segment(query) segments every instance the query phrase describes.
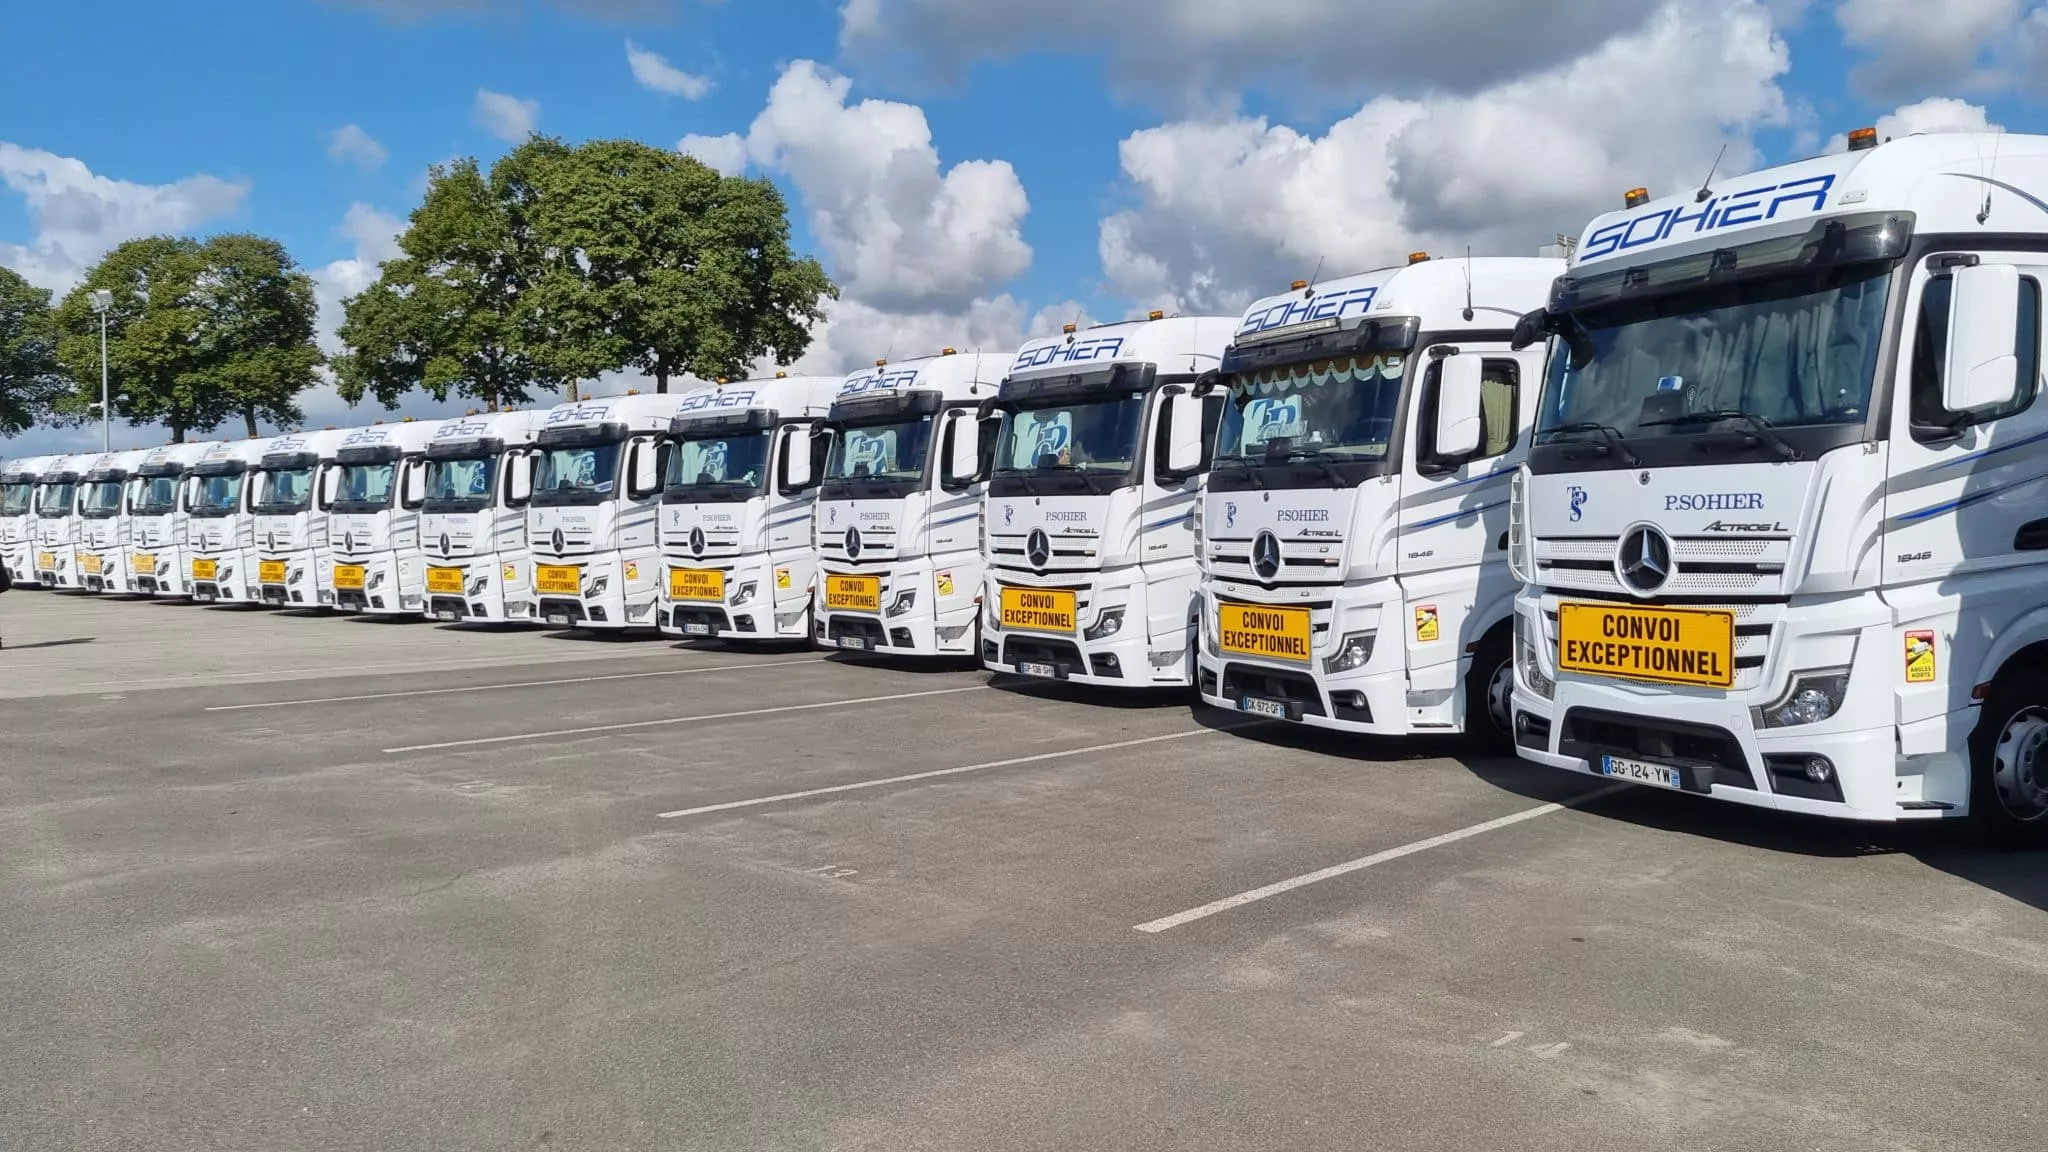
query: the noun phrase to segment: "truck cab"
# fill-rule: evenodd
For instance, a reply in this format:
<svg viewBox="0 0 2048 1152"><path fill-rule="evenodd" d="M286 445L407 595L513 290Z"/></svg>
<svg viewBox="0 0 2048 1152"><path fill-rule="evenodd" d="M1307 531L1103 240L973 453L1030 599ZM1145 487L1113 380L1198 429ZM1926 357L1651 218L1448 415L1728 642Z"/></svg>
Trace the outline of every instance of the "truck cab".
<svg viewBox="0 0 2048 1152"><path fill-rule="evenodd" d="M1511 331L1530 302L1542 300L1563 262L1536 258L1433 260L1418 252L1406 265L1311 286L1303 281L1250 307L1238 327L1213 387L1226 397L1198 525L1204 573L1198 692L1212 706L1341 731L1389 736L1468 732L1506 751L1514 583L1506 565L1507 483L1527 449L1541 355L1510 350Z"/></svg>
<svg viewBox="0 0 2048 1152"><path fill-rule="evenodd" d="M261 601L256 562L252 502L254 487L249 475L262 458L268 439L252 439L217 443L206 450L188 473L186 503L188 518L189 568L187 574L192 600L202 603L254 604Z"/></svg>
<svg viewBox="0 0 2048 1152"><path fill-rule="evenodd" d="M30 557L34 582L45 588L78 589L84 586L77 565L76 549L79 540L78 491L80 478L99 454L55 457L38 479L33 497L33 515L29 523Z"/></svg>
<svg viewBox="0 0 2048 1152"><path fill-rule="evenodd" d="M259 593L263 602L274 607L312 607L332 605L331 581L330 512L338 452L349 431L324 429L280 435L269 442L252 474Z"/></svg>
<svg viewBox="0 0 2048 1152"><path fill-rule="evenodd" d="M128 554L133 532L132 501L135 487L135 472L147 454L144 450L100 454L81 477L78 498L80 522L77 567L86 591L122 593L136 591L128 564Z"/></svg>
<svg viewBox="0 0 2048 1152"><path fill-rule="evenodd" d="M1569 268L1522 335L1551 345L1533 448L1514 489L1512 559L1527 585L1517 601L1516 739L1523 757L1553 767L1745 806L1866 821L1973 820L1993 836L2048 842L2048 403L2043 396L2043 294L2048 281L2048 136L1931 133L1885 142L1860 129L1846 152L1752 173L1701 193L1654 200L1639 189L1588 227Z"/></svg>
<svg viewBox="0 0 2048 1152"><path fill-rule="evenodd" d="M14 581L26 586L35 583L34 549L31 542L36 491L39 478L56 458L48 456L12 459L0 464L0 565L4 565Z"/></svg>
<svg viewBox="0 0 2048 1152"><path fill-rule="evenodd" d="M1013 357L984 354L959 354L950 349L936 356L894 364L885 362L845 378L827 419L833 437L813 517L821 573L814 599L814 639L822 647L920 657L976 657L984 569L979 542L982 484L980 407L994 395Z"/></svg>
<svg viewBox="0 0 2048 1152"><path fill-rule="evenodd" d="M817 562L810 522L827 440L819 432L843 381L839 377L778 375L772 378L723 383L688 394L670 424L660 522L664 574L659 622L663 633L735 640L809 640Z"/></svg>
<svg viewBox="0 0 2048 1152"><path fill-rule="evenodd" d="M186 502L189 470L215 445L209 442L166 445L146 452L136 470L131 508L132 526L128 566L135 592L159 596L181 596L189 594L189 513Z"/></svg>
<svg viewBox="0 0 2048 1152"><path fill-rule="evenodd" d="M1186 686L1192 682L1191 640L1200 597L1193 522L1209 446L1222 408L1222 396L1199 399L1192 393L1199 380L1216 372L1237 325L1237 317L1172 317L1154 312L1149 319L1067 331L1028 343L1018 352L990 407L994 453L984 501L982 664L991 670L1112 687Z"/></svg>
<svg viewBox="0 0 2048 1152"><path fill-rule="evenodd" d="M662 443L685 397L681 394L629 394L568 402L549 411L534 448L537 463L527 529L533 552L534 616L554 626L611 630L632 627L655 628L659 611L661 568L658 523L662 490Z"/></svg>
<svg viewBox="0 0 2048 1152"><path fill-rule="evenodd" d="M337 610L376 615L420 615L425 605L425 557L421 549L420 526L426 491L426 449L436 426L407 417L394 423L378 423L346 433L337 451L332 500L328 513L328 539L333 558L326 588Z"/></svg>
<svg viewBox="0 0 2048 1152"><path fill-rule="evenodd" d="M444 622L497 623L527 620L533 603L527 521L536 459L529 450L544 425L547 412L534 410L469 415L440 422L426 448L427 470L422 541L426 559L426 617Z"/></svg>

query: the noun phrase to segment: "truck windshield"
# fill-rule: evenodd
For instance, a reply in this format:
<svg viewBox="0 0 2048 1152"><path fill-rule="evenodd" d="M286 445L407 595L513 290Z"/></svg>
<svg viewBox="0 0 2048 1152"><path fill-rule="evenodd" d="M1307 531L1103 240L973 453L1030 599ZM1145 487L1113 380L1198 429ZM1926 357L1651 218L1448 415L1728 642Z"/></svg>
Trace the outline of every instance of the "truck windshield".
<svg viewBox="0 0 2048 1152"><path fill-rule="evenodd" d="M1694 434L1729 430L1711 415L1748 416L1775 426L1861 425L1868 415L1890 283L1890 265L1863 264L1734 283L1655 298L1608 303L1557 318L1562 333L1552 352L1538 423L1538 444L1600 425L1620 436Z"/></svg>
<svg viewBox="0 0 2048 1152"><path fill-rule="evenodd" d="M191 505L191 510L194 515L215 517L228 515L235 511L240 494L244 475L238 474L199 476Z"/></svg>
<svg viewBox="0 0 2048 1152"><path fill-rule="evenodd" d="M0 486L0 515L17 516L25 514L29 509L34 486L31 482L17 482Z"/></svg>
<svg viewBox="0 0 2048 1152"><path fill-rule="evenodd" d="M142 478L139 482L133 511L138 515L160 515L174 511L180 480L174 476L153 476Z"/></svg>
<svg viewBox="0 0 2048 1152"><path fill-rule="evenodd" d="M617 442L597 444L557 447L541 453L538 466L532 503L539 506L600 503L613 496L623 445Z"/></svg>
<svg viewBox="0 0 2048 1152"><path fill-rule="evenodd" d="M262 514L288 514L303 511L310 507L314 483L313 468L297 468L293 469L271 469L257 472L257 485L254 495L253 511Z"/></svg>
<svg viewBox="0 0 2048 1152"><path fill-rule="evenodd" d="M827 486L823 495L858 498L905 496L923 482L935 416L924 415L909 420L843 427L833 443L825 477Z"/></svg>
<svg viewBox="0 0 2048 1152"><path fill-rule="evenodd" d="M75 493L75 485L69 482L48 484L41 486L41 494L37 504L39 514L44 517L55 518L68 516L72 513Z"/></svg>
<svg viewBox="0 0 2048 1152"><path fill-rule="evenodd" d="M377 512L391 507L393 501L397 462L387 461L343 465L334 507L336 511L351 513Z"/></svg>
<svg viewBox="0 0 2048 1152"><path fill-rule="evenodd" d="M86 483L81 494L81 515L91 518L106 518L118 515L121 511L125 482L109 480Z"/></svg>
<svg viewBox="0 0 2048 1152"><path fill-rule="evenodd" d="M1218 430L1216 463L1218 487L1229 489L1247 486L1298 487L1350 487L1381 470L1387 457L1409 359L1405 351L1340 356L1258 369L1225 377L1229 397Z"/></svg>
<svg viewBox="0 0 2048 1152"><path fill-rule="evenodd" d="M497 457L489 455L457 459L435 459L430 461L424 510L430 512L450 512L481 511L489 506L494 491Z"/></svg>
<svg viewBox="0 0 2048 1152"><path fill-rule="evenodd" d="M731 436L692 436L676 440L665 479L665 498L673 502L680 500L742 500L765 490L772 434L765 429Z"/></svg>
<svg viewBox="0 0 2048 1152"><path fill-rule="evenodd" d="M1128 483L1139 454L1144 418L1144 392L1138 391L1054 406L1006 412L995 463L995 490L998 495L1013 486L1022 494L1048 494L1080 492L1106 493Z"/></svg>

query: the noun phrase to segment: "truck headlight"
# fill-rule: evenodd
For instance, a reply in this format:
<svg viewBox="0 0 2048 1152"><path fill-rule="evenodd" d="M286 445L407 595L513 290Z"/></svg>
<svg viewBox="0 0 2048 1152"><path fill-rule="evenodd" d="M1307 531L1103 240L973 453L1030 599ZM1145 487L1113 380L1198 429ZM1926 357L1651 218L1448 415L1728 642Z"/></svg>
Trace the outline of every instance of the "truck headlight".
<svg viewBox="0 0 2048 1152"><path fill-rule="evenodd" d="M603 595L608 587L608 576L598 576L593 579L586 590L586 596L594 598Z"/></svg>
<svg viewBox="0 0 2048 1152"><path fill-rule="evenodd" d="M1122 627L1126 610L1122 607L1113 607L1102 610L1096 623L1084 631L1084 638L1091 641L1100 640L1116 634Z"/></svg>
<svg viewBox="0 0 2048 1152"><path fill-rule="evenodd" d="M301 583L305 574L305 570L301 568L292 571L288 574L287 585L297 585Z"/></svg>
<svg viewBox="0 0 2048 1152"><path fill-rule="evenodd" d="M1846 694L1849 672L1848 668L1835 668L1797 674L1792 679L1790 688L1778 701L1752 710L1752 721L1760 728L1783 728L1815 724L1831 718L1839 708Z"/></svg>
<svg viewBox="0 0 2048 1152"><path fill-rule="evenodd" d="M1553 699L1555 688L1553 681L1540 670L1530 617L1518 612L1515 617L1514 656L1517 674L1523 684L1534 694L1546 700Z"/></svg>
<svg viewBox="0 0 2048 1152"><path fill-rule="evenodd" d="M1370 660L1376 644L1376 631L1364 631L1351 633L1342 637L1335 652L1323 660L1324 672L1332 674L1350 671L1365 666Z"/></svg>
<svg viewBox="0 0 2048 1152"><path fill-rule="evenodd" d="M1200 630L1205 651L1209 656L1220 660L1222 656L1219 639L1217 635L1218 626L1216 618L1205 605L1200 615Z"/></svg>
<svg viewBox="0 0 2048 1152"><path fill-rule="evenodd" d="M489 575L487 571L476 576L470 581L468 595L474 597L481 595L489 585Z"/></svg>
<svg viewBox="0 0 2048 1152"><path fill-rule="evenodd" d="M739 585L734 592L730 602L732 606L736 607L744 605L750 602L756 594L757 588L756 583L751 581Z"/></svg>
<svg viewBox="0 0 2048 1152"><path fill-rule="evenodd" d="M915 604L916 596L916 589L908 589L898 593L888 609L887 615L891 617L901 616L912 610Z"/></svg>
<svg viewBox="0 0 2048 1152"><path fill-rule="evenodd" d="M1000 612L996 602L984 600L983 604L984 630L990 632L1001 631Z"/></svg>
<svg viewBox="0 0 2048 1152"><path fill-rule="evenodd" d="M380 570L370 574L367 585L365 590L379 588L384 582L384 572Z"/></svg>

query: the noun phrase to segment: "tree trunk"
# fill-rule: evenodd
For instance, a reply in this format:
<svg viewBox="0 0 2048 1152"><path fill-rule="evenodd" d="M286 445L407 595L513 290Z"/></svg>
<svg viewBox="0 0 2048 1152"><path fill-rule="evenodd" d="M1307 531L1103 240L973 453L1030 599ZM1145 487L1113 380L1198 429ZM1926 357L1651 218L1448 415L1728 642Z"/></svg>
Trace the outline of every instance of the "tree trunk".
<svg viewBox="0 0 2048 1152"><path fill-rule="evenodd" d="M185 444L186 432L185 428L179 425L173 424L170 429L172 433L172 443L177 444Z"/></svg>
<svg viewBox="0 0 2048 1152"><path fill-rule="evenodd" d="M245 407L243 411L248 436L253 439L258 435L258 426L256 416L253 407Z"/></svg>
<svg viewBox="0 0 2048 1152"><path fill-rule="evenodd" d="M657 385L656 389L657 393L668 393L669 370L665 359L657 359L654 368Z"/></svg>

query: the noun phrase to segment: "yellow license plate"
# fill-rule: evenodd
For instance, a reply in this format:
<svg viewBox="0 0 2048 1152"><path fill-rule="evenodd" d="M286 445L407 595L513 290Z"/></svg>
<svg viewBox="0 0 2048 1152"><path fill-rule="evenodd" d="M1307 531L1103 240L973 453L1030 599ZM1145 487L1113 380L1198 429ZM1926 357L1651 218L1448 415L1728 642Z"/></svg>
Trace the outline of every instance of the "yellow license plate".
<svg viewBox="0 0 2048 1152"><path fill-rule="evenodd" d="M1000 589L1000 621L1004 629L1062 633L1071 634L1076 630L1077 598L1075 593L1067 590L1014 588L1005 586Z"/></svg>
<svg viewBox="0 0 2048 1152"><path fill-rule="evenodd" d="M80 556L80 565L83 572L88 575L100 575L103 570L103 557L88 554Z"/></svg>
<svg viewBox="0 0 2048 1152"><path fill-rule="evenodd" d="M287 561L269 561L259 561L259 582L266 584L284 584L288 578Z"/></svg>
<svg viewBox="0 0 2048 1152"><path fill-rule="evenodd" d="M1310 610L1306 608L1234 604L1219 604L1219 644L1224 653L1305 663L1312 658L1312 626Z"/></svg>
<svg viewBox="0 0 2048 1152"><path fill-rule="evenodd" d="M1711 610L1641 608L1618 605L1565 603L1559 605L1559 666L1561 670L1602 676L1671 684L1726 688L1734 685L1734 613Z"/></svg>
<svg viewBox="0 0 2048 1152"><path fill-rule="evenodd" d="M426 587L429 592L459 595L464 591L464 571L458 568L428 567L426 575Z"/></svg>
<svg viewBox="0 0 2048 1152"><path fill-rule="evenodd" d="M825 579L825 604L828 609L867 612L879 612L881 608L880 576L861 576L827 575Z"/></svg>
<svg viewBox="0 0 2048 1152"><path fill-rule="evenodd" d="M52 552L37 552L36 557L36 565L38 569L49 570L54 570L57 566L56 554Z"/></svg>
<svg viewBox="0 0 2048 1152"><path fill-rule="evenodd" d="M218 569L218 561L211 559L193 559L192 564L192 578L196 581L213 581L217 579Z"/></svg>
<svg viewBox="0 0 2048 1152"><path fill-rule="evenodd" d="M559 566L537 565L535 571L535 588L538 593L550 595L581 596L580 566Z"/></svg>
<svg viewBox="0 0 2048 1152"><path fill-rule="evenodd" d="M366 570L365 566L337 564L333 571L333 580L335 589L359 591L366 587Z"/></svg>
<svg viewBox="0 0 2048 1152"><path fill-rule="evenodd" d="M672 600L723 602L725 597L724 586L725 577L723 570L669 568L669 593Z"/></svg>
<svg viewBox="0 0 2048 1152"><path fill-rule="evenodd" d="M156 559L153 555L145 554L137 554L132 557L132 565L135 572L139 575L154 575L156 566Z"/></svg>

